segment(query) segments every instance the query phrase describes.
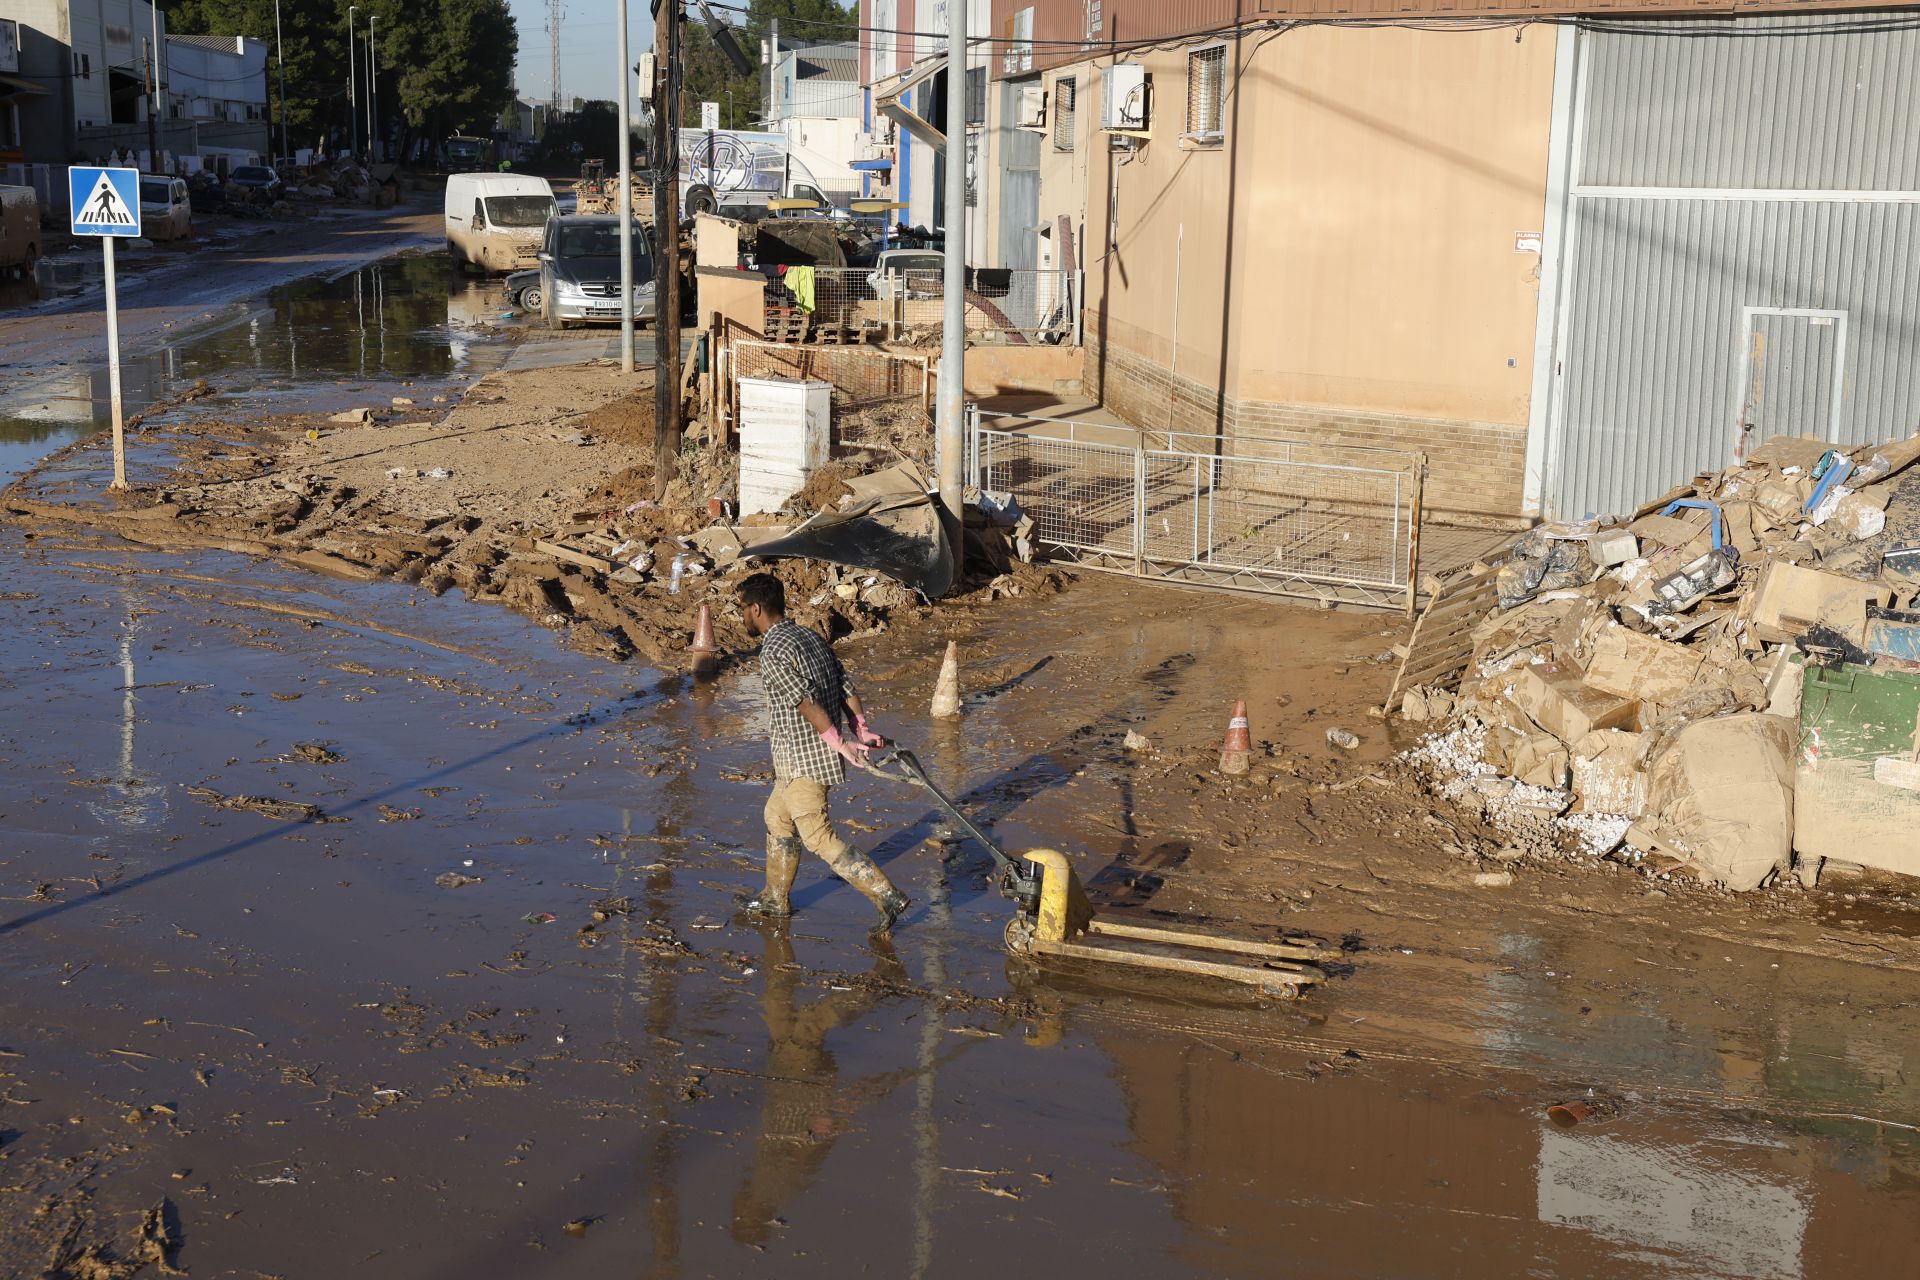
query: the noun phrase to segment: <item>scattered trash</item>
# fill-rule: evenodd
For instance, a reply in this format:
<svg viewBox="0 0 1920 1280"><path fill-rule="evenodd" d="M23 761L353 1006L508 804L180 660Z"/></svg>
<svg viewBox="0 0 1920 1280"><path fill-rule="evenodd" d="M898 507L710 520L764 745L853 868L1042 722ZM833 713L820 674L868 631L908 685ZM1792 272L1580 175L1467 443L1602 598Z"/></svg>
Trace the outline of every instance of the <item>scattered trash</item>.
<svg viewBox="0 0 1920 1280"><path fill-rule="evenodd" d="M522 918L527 923L538 925L551 924L559 918L551 912L533 912Z"/></svg>
<svg viewBox="0 0 1920 1280"><path fill-rule="evenodd" d="M1360 739L1356 734L1343 728L1331 727L1326 732L1326 739L1330 745L1345 751L1354 751L1360 746Z"/></svg>
<svg viewBox="0 0 1920 1280"><path fill-rule="evenodd" d="M445 889L454 889L482 883L483 877L466 875L458 872L449 871L442 874L435 879L436 886Z"/></svg>
<svg viewBox="0 0 1920 1280"><path fill-rule="evenodd" d="M452 478L453 473L451 469L444 467L437 467L429 470L424 473L427 478L439 480L444 480Z"/></svg>
<svg viewBox="0 0 1920 1280"><path fill-rule="evenodd" d="M1127 730L1123 744L1126 750L1133 751L1152 751L1152 745L1150 739L1134 730Z"/></svg>
<svg viewBox="0 0 1920 1280"><path fill-rule="evenodd" d="M1824 746L1830 725L1803 722L1803 684L1821 681L1821 706L1837 705L1825 681L1919 680L1897 619L1920 606L1920 486L1907 470L1920 458L1919 436L1845 451L1811 439L1767 440L1738 465L1698 478L1625 521L1606 517L1530 530L1505 551L1440 583L1406 647L1387 706L1407 721L1435 728L1407 756L1439 790L1508 834L1514 853L1612 854L1629 863L1655 856L1738 891L1769 883L1829 835L1890 848L1875 865L1920 873L1920 858L1901 859L1899 837L1872 836L1857 815L1884 809L1910 767L1920 777L1911 706L1842 713L1848 729L1883 720L1906 727L1901 740L1837 753L1855 761L1857 799L1821 810L1811 769L1834 767Z"/></svg>

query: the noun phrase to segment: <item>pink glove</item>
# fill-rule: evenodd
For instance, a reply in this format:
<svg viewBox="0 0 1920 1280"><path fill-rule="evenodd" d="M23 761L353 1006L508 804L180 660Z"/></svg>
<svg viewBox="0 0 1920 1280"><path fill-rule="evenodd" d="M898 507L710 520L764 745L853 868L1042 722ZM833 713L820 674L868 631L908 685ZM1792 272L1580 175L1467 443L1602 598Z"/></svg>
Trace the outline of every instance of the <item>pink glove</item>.
<svg viewBox="0 0 1920 1280"><path fill-rule="evenodd" d="M837 727L830 727L819 735L823 743L856 767L868 768L866 758L867 748L863 745L849 743L844 740Z"/></svg>
<svg viewBox="0 0 1920 1280"><path fill-rule="evenodd" d="M854 735L856 742L863 746L871 748L884 748L890 745L889 741L871 729L864 714L856 714L853 718Z"/></svg>

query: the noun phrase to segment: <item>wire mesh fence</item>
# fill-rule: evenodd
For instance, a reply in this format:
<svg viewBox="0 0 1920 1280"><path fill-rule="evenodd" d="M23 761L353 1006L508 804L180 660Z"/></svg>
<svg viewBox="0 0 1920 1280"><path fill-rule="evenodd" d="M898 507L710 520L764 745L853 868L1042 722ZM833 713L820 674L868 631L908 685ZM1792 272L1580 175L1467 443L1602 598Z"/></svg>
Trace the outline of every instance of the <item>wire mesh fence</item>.
<svg viewBox="0 0 1920 1280"><path fill-rule="evenodd" d="M736 338L729 346L731 365L729 373L737 401L738 381L743 378L782 378L825 381L833 386L835 409L849 411L888 403L924 407L929 393L929 364L925 357L904 356L861 346L816 346Z"/></svg>
<svg viewBox="0 0 1920 1280"><path fill-rule="evenodd" d="M1389 450L1351 450L1308 442L1223 440L1060 421L996 419L992 428L973 423L970 457L976 484L987 490L1014 492L1046 545L1096 567L1287 594L1379 604L1408 602L1417 574L1421 454Z"/></svg>
<svg viewBox="0 0 1920 1280"><path fill-rule="evenodd" d="M781 274L769 276L766 288L767 331L789 341L854 340L860 335L875 334L891 341L939 332L946 294L941 270L889 270L861 267L839 268L788 268ZM971 338L1019 344L1071 341L1074 333L1073 275L1063 270L972 268L965 294L965 324Z"/></svg>

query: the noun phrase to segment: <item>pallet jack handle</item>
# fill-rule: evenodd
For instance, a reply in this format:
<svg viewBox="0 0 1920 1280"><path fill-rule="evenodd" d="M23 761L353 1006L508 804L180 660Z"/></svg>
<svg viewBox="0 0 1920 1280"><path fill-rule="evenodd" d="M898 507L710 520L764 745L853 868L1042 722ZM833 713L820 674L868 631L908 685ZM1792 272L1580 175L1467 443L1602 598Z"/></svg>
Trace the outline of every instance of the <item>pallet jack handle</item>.
<svg viewBox="0 0 1920 1280"><path fill-rule="evenodd" d="M1009 897L1023 903L1037 899L1039 887L1038 869L1026 867L1017 862L962 812L956 803L928 775L912 751L896 745L886 749L879 757L879 765L898 764L903 772L896 774L876 765L867 766L871 771L882 776L914 782L926 790L941 809L991 854L1003 873L1003 889Z"/></svg>

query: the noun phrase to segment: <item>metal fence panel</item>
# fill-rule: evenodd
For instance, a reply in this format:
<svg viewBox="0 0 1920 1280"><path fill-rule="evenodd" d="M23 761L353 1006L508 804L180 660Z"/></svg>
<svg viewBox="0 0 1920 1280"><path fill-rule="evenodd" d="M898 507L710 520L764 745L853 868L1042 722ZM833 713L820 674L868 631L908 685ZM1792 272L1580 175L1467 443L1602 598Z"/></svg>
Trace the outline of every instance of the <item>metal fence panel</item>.
<svg viewBox="0 0 1920 1280"><path fill-rule="evenodd" d="M1373 604L1403 604L1411 599L1418 570L1418 511L1423 455L1395 450L1348 450L1309 442L1221 440L1183 436L1056 420L996 420L994 429L974 424L972 445L981 488L1014 493L1043 543L1095 567L1278 593Z"/></svg>
<svg viewBox="0 0 1920 1280"><path fill-rule="evenodd" d="M994 430L979 430L975 445L981 488L998 492L1013 491L1035 523L1036 536L1052 547L1133 557L1135 549L1135 451L1130 448L1027 436Z"/></svg>

